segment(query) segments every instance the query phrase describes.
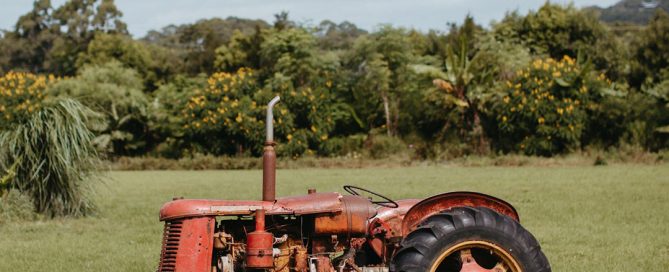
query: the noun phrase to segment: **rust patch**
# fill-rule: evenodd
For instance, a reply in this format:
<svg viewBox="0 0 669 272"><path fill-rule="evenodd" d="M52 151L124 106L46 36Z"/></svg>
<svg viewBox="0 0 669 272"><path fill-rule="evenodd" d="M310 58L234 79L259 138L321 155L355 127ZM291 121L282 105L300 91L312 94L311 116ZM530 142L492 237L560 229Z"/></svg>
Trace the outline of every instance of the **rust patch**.
<svg viewBox="0 0 669 272"><path fill-rule="evenodd" d="M487 207L501 214L506 215L519 222L519 217L515 209L512 205L500 199L484 194L472 192L451 192L434 196L424 200L414 205L406 214L402 222L401 232L403 237L407 235L419 225L426 218L437 213L448 210L454 207Z"/></svg>
<svg viewBox="0 0 669 272"><path fill-rule="evenodd" d="M207 216L242 215L250 215L258 209L265 209L267 215L300 215L322 213L333 213L342 211L341 194L332 192L334 193L317 193L306 195L280 198L275 201L253 201L231 200L184 199L175 200L167 203L160 209L160 220L162 221L188 217Z"/></svg>

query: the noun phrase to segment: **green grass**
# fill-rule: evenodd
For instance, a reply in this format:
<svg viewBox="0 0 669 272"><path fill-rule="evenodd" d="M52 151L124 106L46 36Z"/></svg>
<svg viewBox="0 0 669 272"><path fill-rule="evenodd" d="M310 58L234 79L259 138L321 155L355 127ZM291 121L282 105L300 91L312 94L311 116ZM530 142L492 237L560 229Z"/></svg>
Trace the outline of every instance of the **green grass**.
<svg viewBox="0 0 669 272"><path fill-rule="evenodd" d="M555 271L666 271L669 266L669 170L667 166L614 165L602 167L475 168L438 166L384 169L314 169L280 170L278 174L278 195L285 196L305 193L308 187L314 187L321 191L341 190L340 185L357 184L396 198L422 197L442 192L458 190L472 190L491 194L507 200L517 207L523 223L539 240ZM110 179L97 195L100 210L97 216L81 219L64 219L49 221L11 223L0 226L0 271L154 271L159 256L162 224L156 219L160 205L175 196L196 198L259 199L260 195L261 172L256 170L244 171L206 171L198 172L178 171L114 172L110 174Z"/></svg>

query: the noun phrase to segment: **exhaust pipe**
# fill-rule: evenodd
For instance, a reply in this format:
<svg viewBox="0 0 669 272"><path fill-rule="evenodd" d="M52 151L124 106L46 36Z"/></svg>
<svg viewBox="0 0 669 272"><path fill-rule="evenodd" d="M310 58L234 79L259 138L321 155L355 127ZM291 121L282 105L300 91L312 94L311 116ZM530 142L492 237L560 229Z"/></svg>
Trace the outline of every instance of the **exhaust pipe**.
<svg viewBox="0 0 669 272"><path fill-rule="evenodd" d="M266 121L266 140L264 145L263 162L263 201L275 201L276 170L276 154L274 148L275 144L273 130L273 108L279 101L281 97L276 96L268 103Z"/></svg>

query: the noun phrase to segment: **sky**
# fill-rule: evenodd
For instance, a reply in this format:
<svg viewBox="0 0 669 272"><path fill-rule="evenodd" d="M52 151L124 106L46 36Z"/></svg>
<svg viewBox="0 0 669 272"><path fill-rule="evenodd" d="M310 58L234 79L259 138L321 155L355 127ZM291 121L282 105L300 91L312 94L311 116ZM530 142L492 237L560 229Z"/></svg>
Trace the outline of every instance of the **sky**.
<svg viewBox="0 0 669 272"><path fill-rule="evenodd" d="M274 20L273 15L282 11L289 11L289 18L301 24L316 25L323 20L328 19L338 23L347 20L366 30L373 30L382 24L391 24L400 27L414 28L425 31L430 29L445 30L447 22L461 22L468 13L472 15L477 23L487 26L491 21L502 19L507 11L519 11L522 15L531 10L537 10L546 0L367 0L199 0L195 1L177 0L115 0L116 4L123 13L123 20L127 23L130 33L135 37L142 37L151 29L157 30L170 24L192 23L204 18L236 16L241 18L260 19L270 22ZM0 29L11 30L19 17L32 9L33 0L0 0ZM619 0L554 0L550 2L565 4L572 3L578 7L597 5L606 8ZM61 5L66 0L51 0L54 7Z"/></svg>

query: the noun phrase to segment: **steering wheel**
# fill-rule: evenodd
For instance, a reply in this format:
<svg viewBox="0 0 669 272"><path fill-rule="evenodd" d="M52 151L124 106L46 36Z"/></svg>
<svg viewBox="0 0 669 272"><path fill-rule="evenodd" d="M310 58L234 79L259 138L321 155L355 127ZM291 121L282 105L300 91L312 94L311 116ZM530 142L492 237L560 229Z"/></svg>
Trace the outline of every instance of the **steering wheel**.
<svg viewBox="0 0 669 272"><path fill-rule="evenodd" d="M345 191L352 195L359 196L361 195L360 192L364 192L374 196L376 196L384 200L385 201L371 201L371 203L384 207L392 208L396 208L399 207L399 204L391 199L378 193L359 187L350 185L346 185L342 187Z"/></svg>

